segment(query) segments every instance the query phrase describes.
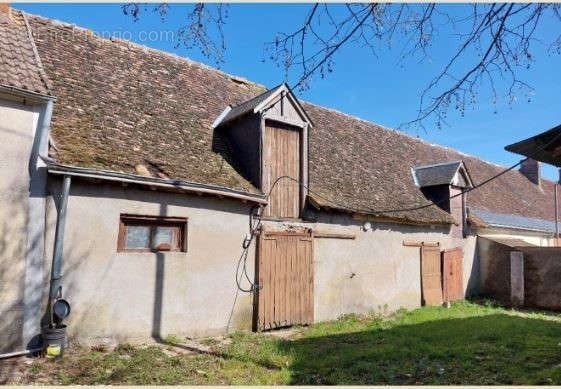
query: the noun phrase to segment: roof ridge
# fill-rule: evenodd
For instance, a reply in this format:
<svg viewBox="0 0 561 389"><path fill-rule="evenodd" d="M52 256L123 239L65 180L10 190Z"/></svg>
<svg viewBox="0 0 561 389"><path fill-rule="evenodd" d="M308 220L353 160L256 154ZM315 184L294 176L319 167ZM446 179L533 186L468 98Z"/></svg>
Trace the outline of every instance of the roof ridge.
<svg viewBox="0 0 561 389"><path fill-rule="evenodd" d="M451 147L439 144L433 143L424 139L417 137L396 129L388 127L354 115L346 113L342 111L332 108L321 106L317 104L301 99L299 99L303 102L314 106L323 109L336 113L367 124L376 126L384 130L395 133L401 136L426 144L430 146L437 147L442 149L449 150L464 156L477 159L485 163L499 167L504 169L508 168L508 166L485 160L480 157L466 153L462 151L455 149Z"/></svg>
<svg viewBox="0 0 561 389"><path fill-rule="evenodd" d="M249 103L259 98L263 95L267 93L275 91L277 89L283 85L284 83L271 88L267 89L251 98L241 102L238 104L234 106L230 106L233 108L236 108Z"/></svg>
<svg viewBox="0 0 561 389"><path fill-rule="evenodd" d="M418 166L414 167L415 170L418 170L431 168L438 167L455 164L460 164L464 163L460 160L453 160L455 161L450 161L438 163L431 164Z"/></svg>
<svg viewBox="0 0 561 389"><path fill-rule="evenodd" d="M250 85L254 85L258 87L267 89L266 86L257 82L249 80L244 77L228 73L224 71L194 60L188 57L179 55L171 52L147 46L125 39L112 37L106 38L95 34L95 31L81 26L74 23L69 23L56 19L45 17L41 15L33 14L20 10L16 10L23 14L35 18L47 21L54 24L61 24L59 25L70 27L90 33L90 36L103 41L130 45L140 49L150 51L179 60L185 61L193 65L198 66L204 69L212 71L227 77L235 81L242 82Z"/></svg>
<svg viewBox="0 0 561 389"><path fill-rule="evenodd" d="M25 13L24 11L16 10L15 11L20 13L24 21L25 26L26 30L32 49L35 61L39 71L39 74L49 94L51 93L51 85L50 80L47 75L45 71L40 57L38 52L32 32Z"/></svg>

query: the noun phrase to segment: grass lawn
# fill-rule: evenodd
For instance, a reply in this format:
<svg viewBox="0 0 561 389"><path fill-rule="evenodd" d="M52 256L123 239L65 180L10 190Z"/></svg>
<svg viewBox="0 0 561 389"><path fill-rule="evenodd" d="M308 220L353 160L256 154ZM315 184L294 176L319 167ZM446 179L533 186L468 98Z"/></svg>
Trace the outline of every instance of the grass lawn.
<svg viewBox="0 0 561 389"><path fill-rule="evenodd" d="M29 364L18 383L84 384L307 384L561 384L561 316L553 313L525 313L499 307L460 301L448 309L440 307L425 307L409 312L400 312L388 319L371 316L346 316L336 321L318 324L297 330L294 335L284 339L268 335L237 333L229 336L228 342L219 342L211 338L201 341L210 348L206 353L174 354L167 350L167 346L141 346L121 345L113 351L72 350L68 352L63 360L56 362L38 359ZM170 343L178 343L181 339L167 338Z"/></svg>

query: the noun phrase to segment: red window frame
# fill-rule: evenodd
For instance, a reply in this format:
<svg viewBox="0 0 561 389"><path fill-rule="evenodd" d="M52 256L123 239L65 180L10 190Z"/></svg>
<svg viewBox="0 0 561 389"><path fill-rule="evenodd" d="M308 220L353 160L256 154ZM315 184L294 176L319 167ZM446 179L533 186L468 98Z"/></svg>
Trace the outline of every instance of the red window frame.
<svg viewBox="0 0 561 389"><path fill-rule="evenodd" d="M187 232L188 218L172 217L150 216L125 214L121 214L120 217L118 238L117 247L117 252L187 252ZM140 226L150 228L149 241L149 247L143 248L126 248L128 226ZM175 238L175 245L155 248L152 247L153 232L156 227L171 227Z"/></svg>

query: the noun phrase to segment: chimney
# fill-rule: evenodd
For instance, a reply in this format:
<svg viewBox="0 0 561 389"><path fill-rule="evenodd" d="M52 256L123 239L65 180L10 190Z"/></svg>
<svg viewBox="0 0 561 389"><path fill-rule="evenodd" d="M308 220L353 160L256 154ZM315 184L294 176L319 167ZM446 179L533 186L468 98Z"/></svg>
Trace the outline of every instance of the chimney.
<svg viewBox="0 0 561 389"><path fill-rule="evenodd" d="M533 183L540 186L540 162L537 161L531 158L526 158L528 159L523 160L520 167L520 172Z"/></svg>
<svg viewBox="0 0 561 389"><path fill-rule="evenodd" d="M10 22L11 20L11 8L9 3L5 2L0 2L0 24L6 24Z"/></svg>

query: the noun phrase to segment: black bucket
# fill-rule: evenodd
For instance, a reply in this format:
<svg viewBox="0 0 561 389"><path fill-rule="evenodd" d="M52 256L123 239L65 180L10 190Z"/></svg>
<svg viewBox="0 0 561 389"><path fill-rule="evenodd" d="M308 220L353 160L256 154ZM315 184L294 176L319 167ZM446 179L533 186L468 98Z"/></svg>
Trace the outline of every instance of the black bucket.
<svg viewBox="0 0 561 389"><path fill-rule="evenodd" d="M66 325L61 324L53 328L46 327L42 329L43 348L43 352L46 357L51 358L58 358L62 357L64 350L66 346Z"/></svg>

